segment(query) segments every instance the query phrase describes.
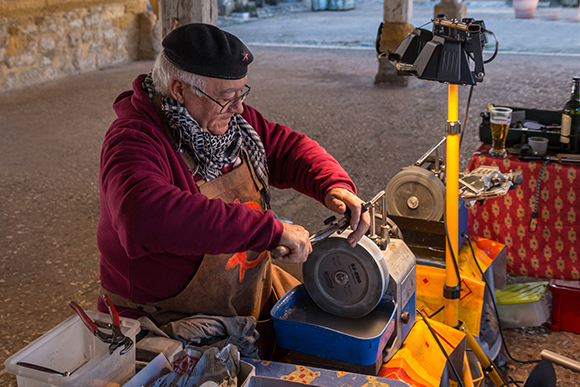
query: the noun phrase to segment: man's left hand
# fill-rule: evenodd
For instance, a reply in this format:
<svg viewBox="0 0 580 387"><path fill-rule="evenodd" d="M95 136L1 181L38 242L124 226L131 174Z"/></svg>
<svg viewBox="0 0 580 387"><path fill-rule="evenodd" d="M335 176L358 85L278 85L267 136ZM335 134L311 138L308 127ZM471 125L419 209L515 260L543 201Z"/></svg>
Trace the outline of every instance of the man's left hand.
<svg viewBox="0 0 580 387"><path fill-rule="evenodd" d="M369 228L370 224L370 216L368 211L362 213L362 205L364 201L357 197L354 193L342 188L333 188L325 195L325 204L329 209L342 215L345 213L347 208L349 208L351 212L351 227L353 231L347 239L351 247L355 247L358 241L362 238Z"/></svg>

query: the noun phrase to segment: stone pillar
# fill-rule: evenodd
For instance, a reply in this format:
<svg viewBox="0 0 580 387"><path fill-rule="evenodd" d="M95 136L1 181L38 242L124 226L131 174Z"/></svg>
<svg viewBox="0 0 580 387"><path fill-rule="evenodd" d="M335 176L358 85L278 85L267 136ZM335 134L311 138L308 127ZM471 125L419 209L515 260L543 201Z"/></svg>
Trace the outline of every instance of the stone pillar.
<svg viewBox="0 0 580 387"><path fill-rule="evenodd" d="M138 32L139 36L137 40L138 42L137 60L154 60L159 52L161 47L161 33L160 28L161 28L159 20L155 13L149 11L137 14Z"/></svg>
<svg viewBox="0 0 580 387"><path fill-rule="evenodd" d="M455 19L460 20L467 17L466 4L461 1L463 0L440 0L442 1L434 6L434 17L440 14L445 14L450 19Z"/></svg>
<svg viewBox="0 0 580 387"><path fill-rule="evenodd" d="M193 23L205 23L217 26L218 20L218 9L217 0L159 0L158 3L160 19L162 23L162 38L166 36L170 31L178 26Z"/></svg>
<svg viewBox="0 0 580 387"><path fill-rule="evenodd" d="M393 50L414 28L410 23L412 19L413 0L384 0L383 16L384 22L383 30L380 39L380 51ZM410 82L414 82L414 77L404 76L398 76L395 67L389 62L387 58L379 58L379 69L374 81L375 85L386 87L392 86L401 87L405 87L409 86Z"/></svg>

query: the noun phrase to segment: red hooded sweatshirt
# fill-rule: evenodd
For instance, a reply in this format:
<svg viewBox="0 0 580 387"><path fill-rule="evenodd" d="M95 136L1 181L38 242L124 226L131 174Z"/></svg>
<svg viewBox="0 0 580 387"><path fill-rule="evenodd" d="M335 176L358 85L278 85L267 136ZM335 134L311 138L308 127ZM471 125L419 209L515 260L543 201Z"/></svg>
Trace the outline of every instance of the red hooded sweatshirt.
<svg viewBox="0 0 580 387"><path fill-rule="evenodd" d="M219 199L211 200L199 193L183 159L167 138L158 114L141 86L144 75L140 75L133 83L133 89L118 96L113 106L118 117L112 124L105 136L101 154L99 179L100 193L100 217L97 233L98 246L101 252L100 277L103 288L135 302L154 302L177 295L196 273L204 254L217 254L243 252L248 250L261 251L277 246L283 231L282 223L276 220L272 211L260 211L243 204L228 204ZM325 195L331 188L345 188L356 193L354 184L338 162L316 142L286 126L266 121L259 112L245 104L243 116L259 135L265 147L269 171L270 185L279 188L293 188L323 203ZM119 308L119 313L128 317L138 317L132 311ZM107 309L100 299L98 310L106 313Z"/></svg>

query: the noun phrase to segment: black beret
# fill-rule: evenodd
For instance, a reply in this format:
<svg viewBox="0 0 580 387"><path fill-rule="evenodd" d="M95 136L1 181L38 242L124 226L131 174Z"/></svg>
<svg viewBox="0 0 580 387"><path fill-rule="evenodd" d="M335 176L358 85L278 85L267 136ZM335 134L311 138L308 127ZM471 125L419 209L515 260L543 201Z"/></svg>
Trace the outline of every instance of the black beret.
<svg viewBox="0 0 580 387"><path fill-rule="evenodd" d="M247 75L247 67L253 60L253 56L245 44L237 37L213 25L198 23L194 23L177 27L167 35L162 42L165 57L171 64L180 69L188 72L209 77L228 79L240 79Z"/></svg>

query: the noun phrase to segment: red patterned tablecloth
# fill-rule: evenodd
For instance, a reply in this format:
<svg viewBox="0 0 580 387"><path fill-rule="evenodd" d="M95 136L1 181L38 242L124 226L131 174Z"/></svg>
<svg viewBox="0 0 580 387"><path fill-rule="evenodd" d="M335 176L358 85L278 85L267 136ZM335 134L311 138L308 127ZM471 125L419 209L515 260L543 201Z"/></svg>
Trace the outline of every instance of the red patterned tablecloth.
<svg viewBox="0 0 580 387"><path fill-rule="evenodd" d="M481 165L499 166L501 173L522 171L523 183L503 197L486 200L481 207L478 203L470 210L469 223L469 233L506 244L507 262L507 271L513 274L541 278L552 278L568 280L580 280L580 264L578 260L580 251L580 225L577 218L580 213L580 179L576 178L580 171L580 165L562 165L553 161L544 166L544 161L520 161L514 154L505 159L492 158L487 153L477 154L489 149L489 145L483 144L469 162L468 170L472 170ZM537 188L542 167L544 168L541 180L537 210L538 218L530 224L536 201Z"/></svg>

